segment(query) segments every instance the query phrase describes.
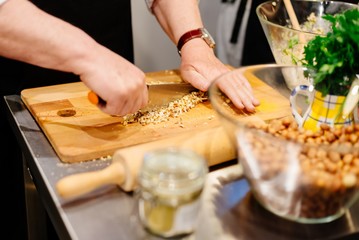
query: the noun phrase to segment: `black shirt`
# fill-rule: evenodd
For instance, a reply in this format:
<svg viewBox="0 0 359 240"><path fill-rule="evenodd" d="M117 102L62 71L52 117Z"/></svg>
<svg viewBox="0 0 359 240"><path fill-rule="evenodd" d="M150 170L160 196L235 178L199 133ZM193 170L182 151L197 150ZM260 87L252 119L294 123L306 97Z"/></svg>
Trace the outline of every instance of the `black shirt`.
<svg viewBox="0 0 359 240"><path fill-rule="evenodd" d="M63 0L59 1L41 0L32 0L33 3L43 10L72 24L80 28L93 37L96 41L122 56L131 62L134 62L131 14L131 4L130 0L93 0L89 1L83 0ZM1 95L19 94L22 89L34 87L43 86L79 81L79 77L70 73L66 73L42 68L16 61L11 60L4 58L0 58L0 87Z"/></svg>

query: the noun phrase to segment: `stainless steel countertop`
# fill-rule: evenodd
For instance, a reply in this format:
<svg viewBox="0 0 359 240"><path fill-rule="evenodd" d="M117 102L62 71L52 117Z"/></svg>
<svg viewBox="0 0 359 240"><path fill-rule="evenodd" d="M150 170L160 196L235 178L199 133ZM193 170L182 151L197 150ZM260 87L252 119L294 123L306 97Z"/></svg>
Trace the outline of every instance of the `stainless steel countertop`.
<svg viewBox="0 0 359 240"><path fill-rule="evenodd" d="M107 167L112 160L99 160L80 163L65 164L61 162L45 136L17 94L5 97L15 132L18 138L35 184L43 203L58 234L61 239L84 239L88 240L109 239L124 239L128 240L147 239L159 239L150 235L143 229L136 216L136 200L133 193L126 193L114 185L105 186L80 198L64 201L57 193L55 187L56 182L64 176L76 173L97 170ZM196 232L186 239L204 239L208 240L215 239L277 239L334 239L355 232L359 232L359 200L343 217L330 223L309 225L291 222L276 216L261 207L253 197L246 181L242 176L241 165L236 164L211 171L208 175L207 181L202 198L202 203Z"/></svg>

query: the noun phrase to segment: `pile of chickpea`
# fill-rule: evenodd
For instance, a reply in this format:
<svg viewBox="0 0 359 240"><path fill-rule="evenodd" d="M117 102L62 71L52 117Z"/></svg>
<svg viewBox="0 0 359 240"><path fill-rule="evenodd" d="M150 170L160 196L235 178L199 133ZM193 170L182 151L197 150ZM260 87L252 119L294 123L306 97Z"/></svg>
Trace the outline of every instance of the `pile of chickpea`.
<svg viewBox="0 0 359 240"><path fill-rule="evenodd" d="M343 127L331 127L322 123L319 131L315 132L299 128L295 120L291 117L281 119L273 120L265 124L248 124L248 128L255 128L265 132L266 135L270 134L275 139L279 138L285 140L281 145L271 139L252 132L247 133L246 137L251 146L251 150L256 159L261 170L260 180L264 182L277 177L285 171L287 172L293 162L287 160L288 158L295 159L299 167L300 175L297 180L295 189L292 193L293 209L288 212L296 217L307 218L323 218L337 214L346 209L353 199L355 194L359 199L359 124ZM288 142L293 143L299 150L289 153ZM279 183L278 188L282 188ZM291 153L296 156L290 156Z"/></svg>

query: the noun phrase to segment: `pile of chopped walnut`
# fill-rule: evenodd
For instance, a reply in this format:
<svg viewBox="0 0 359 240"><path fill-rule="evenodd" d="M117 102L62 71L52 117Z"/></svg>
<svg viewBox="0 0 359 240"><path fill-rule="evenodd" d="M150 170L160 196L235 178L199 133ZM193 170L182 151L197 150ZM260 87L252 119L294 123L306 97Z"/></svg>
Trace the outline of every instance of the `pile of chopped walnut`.
<svg viewBox="0 0 359 240"><path fill-rule="evenodd" d="M155 124L168 121L172 118L176 118L183 114L187 112L198 104L208 99L208 96L206 92L198 91L194 91L188 94L181 98L171 102L167 106L159 107L153 109L149 111L143 111L139 110L139 111L133 114L129 114L124 117L123 125L125 125L138 122L142 125Z"/></svg>

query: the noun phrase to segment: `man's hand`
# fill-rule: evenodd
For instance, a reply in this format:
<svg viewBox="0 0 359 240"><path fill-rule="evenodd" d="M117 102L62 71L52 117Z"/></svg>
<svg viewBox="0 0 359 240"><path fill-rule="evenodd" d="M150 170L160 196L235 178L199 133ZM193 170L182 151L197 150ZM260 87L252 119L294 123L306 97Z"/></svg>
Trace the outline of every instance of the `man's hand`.
<svg viewBox="0 0 359 240"><path fill-rule="evenodd" d="M125 59L114 53L102 46L97 46L95 51L91 51L91 57L85 62L89 63L77 73L85 84L107 103L104 105L99 105L99 108L104 112L110 114L123 116L124 115L135 112L146 105L148 101L148 92L145 80L145 75L141 70Z"/></svg>
<svg viewBox="0 0 359 240"><path fill-rule="evenodd" d="M181 71L181 76L195 87L203 91L207 91L210 85L217 77L230 71L229 67L225 66L215 55L213 51L202 39L198 38L199 39L192 39L184 45L181 51L182 60L180 69ZM225 92L238 109L245 109L250 112L255 112L255 107L259 105L259 101L254 97L252 88L247 80L242 76L238 76L238 78L232 79L228 79L220 85L221 90Z"/></svg>

